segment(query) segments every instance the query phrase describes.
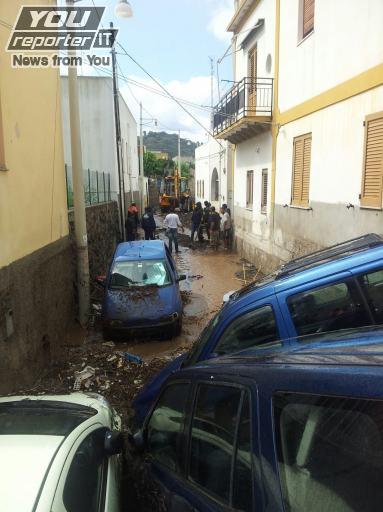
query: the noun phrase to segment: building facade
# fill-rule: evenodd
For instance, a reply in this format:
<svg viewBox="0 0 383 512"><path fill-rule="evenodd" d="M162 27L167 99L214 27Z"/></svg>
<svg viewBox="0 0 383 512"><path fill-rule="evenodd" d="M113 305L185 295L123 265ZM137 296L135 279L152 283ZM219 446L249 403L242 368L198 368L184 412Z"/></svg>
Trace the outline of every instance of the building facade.
<svg viewBox="0 0 383 512"><path fill-rule="evenodd" d="M383 221L382 204L383 154L383 33L380 26L383 15L383 3L378 0L366 0L362 3L357 0L332 2L308 0L291 0L287 3L280 1L278 124L278 133L276 141L276 176L274 254L284 260L311 250L326 246L370 232L382 232Z"/></svg>
<svg viewBox="0 0 383 512"><path fill-rule="evenodd" d="M271 218L270 185L272 170L272 124L274 116L273 106L275 63L275 32L276 4L275 0L244 0L235 4L235 13L227 29L233 33L232 45L234 85L221 99L215 109L214 122L214 135L219 140L225 140L234 145L234 194L233 201L235 220L235 239L237 248L242 255L250 260L257 260L259 251L269 251Z"/></svg>
<svg viewBox="0 0 383 512"><path fill-rule="evenodd" d="M35 3L31 1L0 2L0 18L3 22L0 26L0 255L0 391L6 391L31 379L44 367L60 343L69 323L74 318L72 256L68 232L67 204L61 122L60 79L58 69L12 69L10 55L4 50L21 5Z"/></svg>
<svg viewBox="0 0 383 512"><path fill-rule="evenodd" d="M112 78L95 76L79 76L78 81L80 113L83 165L85 174L88 170L110 174L111 199L117 199L119 190L119 181L117 160L116 137L114 110L113 83ZM121 160L124 179L125 200L126 206L133 200L139 202L139 166L137 142L137 123L122 96L119 93L119 108L121 131ZM70 121L69 116L68 77L61 77L62 87L64 152L66 166L71 167Z"/></svg>
<svg viewBox="0 0 383 512"><path fill-rule="evenodd" d="M218 209L223 204L227 204L232 211L233 205L233 175L232 171L233 165L233 156L232 145L224 140L219 143L210 136L208 142L196 148L195 153L195 174L194 178L195 202L199 201L202 203L206 200Z"/></svg>

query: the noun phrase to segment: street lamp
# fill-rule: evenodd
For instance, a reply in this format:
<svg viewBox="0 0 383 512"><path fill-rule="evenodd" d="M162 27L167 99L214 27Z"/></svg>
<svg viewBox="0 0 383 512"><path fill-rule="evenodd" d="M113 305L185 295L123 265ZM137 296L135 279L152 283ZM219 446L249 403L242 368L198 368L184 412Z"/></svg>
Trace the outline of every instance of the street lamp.
<svg viewBox="0 0 383 512"><path fill-rule="evenodd" d="M115 14L117 17L128 18L132 17L133 16L133 12L132 8L130 4L127 0L119 0L115 8Z"/></svg>

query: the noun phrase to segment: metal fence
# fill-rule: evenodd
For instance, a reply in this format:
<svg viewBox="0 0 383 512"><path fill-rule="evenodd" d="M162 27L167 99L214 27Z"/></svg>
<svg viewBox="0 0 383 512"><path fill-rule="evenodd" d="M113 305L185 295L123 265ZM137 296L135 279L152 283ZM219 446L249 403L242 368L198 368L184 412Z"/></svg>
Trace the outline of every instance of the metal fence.
<svg viewBox="0 0 383 512"><path fill-rule="evenodd" d="M88 169L83 170L85 201L87 206L111 201L117 199L117 193L111 190L111 178L110 173L95 171ZM73 188L72 167L68 165L65 165L67 196L67 203L68 209L73 208Z"/></svg>

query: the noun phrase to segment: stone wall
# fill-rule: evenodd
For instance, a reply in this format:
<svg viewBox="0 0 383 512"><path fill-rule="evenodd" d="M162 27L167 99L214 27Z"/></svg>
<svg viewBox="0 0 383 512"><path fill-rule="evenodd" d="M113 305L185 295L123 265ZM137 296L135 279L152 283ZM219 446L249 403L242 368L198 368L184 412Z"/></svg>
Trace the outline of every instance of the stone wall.
<svg viewBox="0 0 383 512"><path fill-rule="evenodd" d="M36 378L38 374L51 360L56 354L75 315L73 286L74 280L72 247L68 236L0 269L0 393L6 393L31 384Z"/></svg>
<svg viewBox="0 0 383 512"><path fill-rule="evenodd" d="M116 247L119 240L119 219L118 206L117 202L108 202L90 206L86 208L88 240L89 262L91 283L93 284L96 276L105 274ZM73 232L74 234L74 215L72 210L68 213L73 246L73 250L75 250Z"/></svg>

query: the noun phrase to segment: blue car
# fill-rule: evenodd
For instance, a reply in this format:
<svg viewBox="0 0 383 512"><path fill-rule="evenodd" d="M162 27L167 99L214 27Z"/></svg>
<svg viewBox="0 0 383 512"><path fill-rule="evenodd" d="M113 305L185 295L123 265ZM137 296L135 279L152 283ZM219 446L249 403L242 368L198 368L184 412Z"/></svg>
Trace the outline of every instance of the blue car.
<svg viewBox="0 0 383 512"><path fill-rule="evenodd" d="M175 263L165 243L159 240L122 243L118 245L108 272L107 277L97 281L104 286L104 296L102 306L102 321L104 337L110 339L133 333L152 331L177 335L181 332L183 307L179 287L179 282L187 277L183 275L178 275Z"/></svg>
<svg viewBox="0 0 383 512"><path fill-rule="evenodd" d="M383 329L371 328L317 336L300 345L261 355L254 349L245 355L226 356L177 372L168 378L142 428L131 437L132 446L144 453L148 478L156 483L167 512L221 512L233 510L247 512L377 512L383 509Z"/></svg>
<svg viewBox="0 0 383 512"><path fill-rule="evenodd" d="M365 326L383 324L383 240L379 235L369 234L292 261L283 266L273 274L268 276L262 281L250 284L232 295L230 299L209 323L189 353L183 355L173 361L160 372L139 393L133 405L136 413L136 425L140 424L157 396L160 388L168 375L182 367L188 367L208 359L229 354L253 347L263 351L271 347L275 350L275 340L280 347L294 345L297 337L307 335Z"/></svg>

